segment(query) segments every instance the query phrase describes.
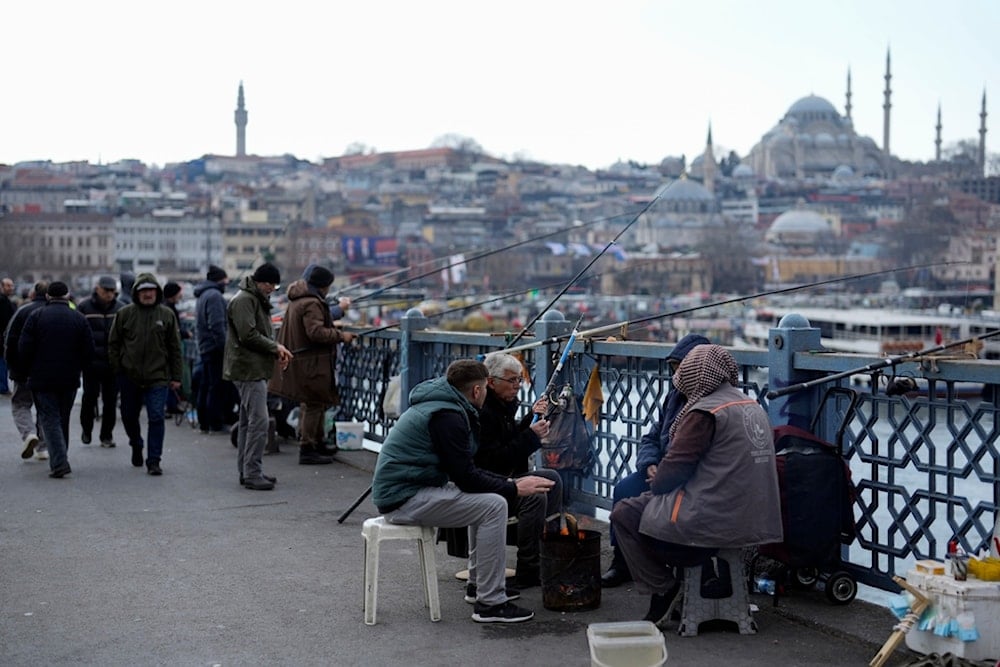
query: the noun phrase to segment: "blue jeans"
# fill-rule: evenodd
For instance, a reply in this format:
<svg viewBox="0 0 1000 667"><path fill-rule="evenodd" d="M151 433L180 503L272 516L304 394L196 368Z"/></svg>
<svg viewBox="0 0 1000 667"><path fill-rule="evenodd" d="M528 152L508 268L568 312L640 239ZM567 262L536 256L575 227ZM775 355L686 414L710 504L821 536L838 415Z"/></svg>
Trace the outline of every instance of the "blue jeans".
<svg viewBox="0 0 1000 667"><path fill-rule="evenodd" d="M50 469L55 470L68 464L67 450L70 416L76 394L75 389L56 391L33 391L33 397L38 416L38 420L50 455L49 461Z"/></svg>
<svg viewBox="0 0 1000 667"><path fill-rule="evenodd" d="M0 356L0 393L5 394L10 392L10 388L8 380L8 368L5 359Z"/></svg>
<svg viewBox="0 0 1000 667"><path fill-rule="evenodd" d="M144 445L139 420L140 411L145 407L147 415L147 451L146 462L160 462L165 432L165 410L166 400L169 390L168 386L164 385L141 388L126 376L122 375L119 379L122 423L129 439L130 446L140 448Z"/></svg>

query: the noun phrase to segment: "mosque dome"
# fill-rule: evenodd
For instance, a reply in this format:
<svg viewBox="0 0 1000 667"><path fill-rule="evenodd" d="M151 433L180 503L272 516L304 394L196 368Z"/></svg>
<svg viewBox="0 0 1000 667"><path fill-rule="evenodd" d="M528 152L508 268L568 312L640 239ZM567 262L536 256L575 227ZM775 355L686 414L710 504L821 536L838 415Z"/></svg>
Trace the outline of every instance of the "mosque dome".
<svg viewBox="0 0 1000 667"><path fill-rule="evenodd" d="M732 175L735 178L751 178L755 175L753 169L750 165L744 164L740 164L733 168Z"/></svg>
<svg viewBox="0 0 1000 667"><path fill-rule="evenodd" d="M768 235L792 233L797 234L818 234L830 232L830 227L828 221L816 212L803 209L793 209L778 216L771 225Z"/></svg>
<svg viewBox="0 0 1000 667"><path fill-rule="evenodd" d="M815 135L815 143L817 147L830 147L835 145L836 141L832 135L828 133L822 132Z"/></svg>
<svg viewBox="0 0 1000 667"><path fill-rule="evenodd" d="M839 114L834 106L827 100L821 97L814 95L809 95L798 100L790 106L785 116L801 120L812 120L819 117L828 116L835 118L839 118Z"/></svg>
<svg viewBox="0 0 1000 667"><path fill-rule="evenodd" d="M670 182L660 189L658 195L663 202L714 202L714 197L710 191L698 182L685 178L681 178Z"/></svg>
<svg viewBox="0 0 1000 667"><path fill-rule="evenodd" d="M855 172L849 165L841 164L835 168L832 174L832 179L835 181L844 181L853 179Z"/></svg>

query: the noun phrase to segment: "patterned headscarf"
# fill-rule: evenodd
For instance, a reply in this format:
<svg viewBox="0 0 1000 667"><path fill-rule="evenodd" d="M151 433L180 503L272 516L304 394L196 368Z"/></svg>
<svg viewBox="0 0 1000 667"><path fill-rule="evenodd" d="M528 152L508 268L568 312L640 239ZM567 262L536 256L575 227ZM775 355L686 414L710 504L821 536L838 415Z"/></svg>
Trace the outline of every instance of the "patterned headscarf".
<svg viewBox="0 0 1000 667"><path fill-rule="evenodd" d="M673 377L674 386L687 397L687 401L672 423L669 432L672 439L678 426L693 405L700 399L715 392L725 382L737 387L739 379L739 371L737 363L730 353L720 346L712 344L695 346L681 362Z"/></svg>

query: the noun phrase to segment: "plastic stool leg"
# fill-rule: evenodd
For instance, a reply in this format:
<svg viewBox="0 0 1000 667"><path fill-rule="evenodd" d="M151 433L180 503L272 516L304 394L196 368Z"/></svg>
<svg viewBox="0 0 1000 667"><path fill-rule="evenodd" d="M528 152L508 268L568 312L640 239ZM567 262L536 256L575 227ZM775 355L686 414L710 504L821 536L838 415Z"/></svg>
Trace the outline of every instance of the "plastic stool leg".
<svg viewBox="0 0 1000 667"><path fill-rule="evenodd" d="M365 553L365 624L370 625L376 624L379 552L379 538L377 533L365 540L366 544Z"/></svg>
<svg viewBox="0 0 1000 667"><path fill-rule="evenodd" d="M421 566L423 571L424 577L425 602L429 609L432 622L441 621L440 601L438 588L433 529L429 529L424 532L423 538L419 540Z"/></svg>

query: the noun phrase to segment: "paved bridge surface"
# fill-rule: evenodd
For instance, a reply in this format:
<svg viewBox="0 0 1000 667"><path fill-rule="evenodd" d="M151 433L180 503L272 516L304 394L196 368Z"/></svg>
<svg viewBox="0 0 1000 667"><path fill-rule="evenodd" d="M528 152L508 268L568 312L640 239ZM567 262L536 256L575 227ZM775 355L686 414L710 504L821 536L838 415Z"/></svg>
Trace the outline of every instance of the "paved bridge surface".
<svg viewBox="0 0 1000 667"><path fill-rule="evenodd" d="M47 462L20 460L21 445L5 397L0 402L0 639L0 663L7 665L456 665L590 665L586 628L589 623L641 619L648 600L626 587L604 590L598 610L566 614L542 608L540 588L527 590L519 603L536 611L535 621L514 625L477 625L470 620L471 606L463 601L463 585L453 577L465 564L436 547L443 620L431 624L422 603L417 556L410 545L390 542L384 551L377 626L363 625L361 522L377 512L367 500L341 525L335 520L368 486L375 455L366 451L342 452L333 466L299 466L294 444L282 443L280 453L265 457L265 472L279 477L275 491L250 491L238 486L234 449L227 438L168 423L162 477L153 477L130 465L124 432L118 426L115 450L80 444L78 415L73 411L70 457L73 474L62 480L49 479ZM795 592L773 609L767 596L753 595L760 632L752 637L705 627L696 638L679 638L671 628L665 633L670 665L867 665L891 632L895 618L885 609L857 601L845 607L830 606L819 592ZM902 647L887 664L903 666L915 658ZM609 549L604 538L603 565L609 562Z"/></svg>

